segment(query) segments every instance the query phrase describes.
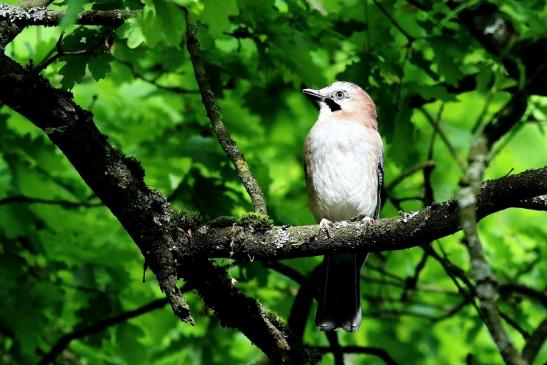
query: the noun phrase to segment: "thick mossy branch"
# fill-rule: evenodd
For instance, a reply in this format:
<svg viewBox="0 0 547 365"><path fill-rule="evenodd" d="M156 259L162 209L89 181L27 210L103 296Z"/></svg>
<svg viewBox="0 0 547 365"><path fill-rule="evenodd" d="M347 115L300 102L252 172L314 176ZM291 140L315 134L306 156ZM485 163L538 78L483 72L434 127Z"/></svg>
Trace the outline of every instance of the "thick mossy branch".
<svg viewBox="0 0 547 365"><path fill-rule="evenodd" d="M269 312L255 299L244 295L232 284L224 269L212 265L207 259L183 258L181 260L181 267L185 269L181 276L189 282L194 283L198 293L203 299L207 306L213 310L223 326L238 329L244 334L276 364L294 364L313 363L319 360L318 356L301 345L299 340L292 335L278 319Z"/></svg>
<svg viewBox="0 0 547 365"><path fill-rule="evenodd" d="M189 311L176 284L175 260L172 251L180 229L174 212L166 200L162 195L146 186L143 179L145 173L135 159L127 157L111 145L94 124L91 113L81 109L74 101L70 93L53 88L46 80L26 69L4 55L0 55L0 100L29 119L37 126L45 131L50 139L60 148L74 166L83 179L118 219L140 248L148 264L155 274L162 290L166 293L175 312L182 320L192 322Z"/></svg>
<svg viewBox="0 0 547 365"><path fill-rule="evenodd" d="M209 82L205 68L205 64L201 55L199 40L197 36L197 25L192 20L187 10L185 10L186 18L186 32L187 46L192 62L196 80L198 84L204 106L208 117L211 123L213 130L226 154L235 167L236 171L252 201L257 213L267 216L267 208L262 189L252 174L248 165L236 143L232 138L221 119L220 110L216 102L215 97Z"/></svg>
<svg viewBox="0 0 547 365"><path fill-rule="evenodd" d="M318 225L302 226L290 226L274 227L262 233L247 229L233 220L225 226L203 225L192 232L192 239L180 246L176 253L184 256L189 255L193 256L234 258L242 260L272 260L320 255L336 253L373 252L405 249L426 244L432 241L457 232L460 228L457 202L453 200L434 204L416 212L404 213L400 217L384 218L369 224L367 228L360 222L337 222L330 231L330 239L323 232L319 233ZM484 182L477 197L477 218L480 219L488 215L514 206L525 207L530 204L532 208L537 207L533 198L547 193L547 166L536 170L530 170L498 179Z"/></svg>
<svg viewBox="0 0 547 365"><path fill-rule="evenodd" d="M24 29L25 25L22 25L11 22L9 18L7 19L0 19L0 51L2 51L7 44L8 44ZM44 8L48 6L53 0L23 0L20 4L21 11L25 11L30 9L39 7ZM4 6L9 6L4 4L0 4Z"/></svg>
<svg viewBox="0 0 547 365"><path fill-rule="evenodd" d="M44 7L36 7L26 8L4 4L0 4L0 19L7 21L10 23L21 27L34 25L49 26L57 26L66 13L61 11L48 10ZM79 14L76 19L76 23L82 25L93 25L117 27L123 24L126 19L137 15L140 11L128 10L94 10L92 11L84 11Z"/></svg>
<svg viewBox="0 0 547 365"><path fill-rule="evenodd" d="M128 157L108 143L107 138L100 133L93 121L91 113L83 110L74 102L71 94L52 87L46 80L18 64L5 55L0 54L0 101L26 117L45 132L67 157L87 184L112 212L135 241L158 280L160 287L167 296L174 311L182 321L192 322L189 311L176 282L178 276L185 279L204 299L206 305L213 309L223 324L239 329L276 363L304 363L315 359L293 336L271 321L257 301L242 294L232 285L225 270L215 267L207 258L198 258L191 255L182 255L177 251L186 250L188 242L192 240L192 226L199 221L195 215L175 212L165 198L144 183L144 171L135 159ZM256 216L245 219L246 228L251 224L264 227L264 216ZM248 232L257 230L244 229Z"/></svg>
<svg viewBox="0 0 547 365"><path fill-rule="evenodd" d="M263 215L259 213L252 212L246 214L240 218L233 217L229 216L221 216L214 219L206 223L207 226L218 228L227 227L240 226L244 229L251 229L259 233L263 233L268 230L273 228L273 221L267 216Z"/></svg>

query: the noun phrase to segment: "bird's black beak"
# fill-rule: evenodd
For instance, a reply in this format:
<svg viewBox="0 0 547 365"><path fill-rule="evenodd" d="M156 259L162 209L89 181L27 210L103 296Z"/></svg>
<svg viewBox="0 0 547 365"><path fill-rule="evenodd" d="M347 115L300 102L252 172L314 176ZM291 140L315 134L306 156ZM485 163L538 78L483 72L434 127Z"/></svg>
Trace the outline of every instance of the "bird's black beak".
<svg viewBox="0 0 547 365"><path fill-rule="evenodd" d="M306 89L308 88L302 90L302 92L312 100L319 102L324 100L324 98L320 93L318 90L310 89Z"/></svg>

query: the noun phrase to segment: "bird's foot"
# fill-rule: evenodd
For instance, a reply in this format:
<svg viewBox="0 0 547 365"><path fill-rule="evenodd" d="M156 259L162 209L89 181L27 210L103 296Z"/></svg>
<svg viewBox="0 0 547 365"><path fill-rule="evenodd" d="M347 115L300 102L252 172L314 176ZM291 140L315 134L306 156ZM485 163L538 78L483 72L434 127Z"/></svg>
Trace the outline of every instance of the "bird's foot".
<svg viewBox="0 0 547 365"><path fill-rule="evenodd" d="M330 239L331 237L329 229L330 229L334 227L333 223L329 220L325 218L322 218L319 225L319 234L321 233L321 229L325 231L328 238Z"/></svg>
<svg viewBox="0 0 547 365"><path fill-rule="evenodd" d="M368 228L369 224L375 221L375 219L367 216L366 216L362 218L361 222L363 223L365 232L366 232L367 228Z"/></svg>

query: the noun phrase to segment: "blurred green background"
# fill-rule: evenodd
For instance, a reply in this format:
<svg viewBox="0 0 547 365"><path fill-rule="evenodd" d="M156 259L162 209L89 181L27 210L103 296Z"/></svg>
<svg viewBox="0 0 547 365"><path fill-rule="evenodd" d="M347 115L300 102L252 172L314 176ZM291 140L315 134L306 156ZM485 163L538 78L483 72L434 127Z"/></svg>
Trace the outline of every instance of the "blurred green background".
<svg viewBox="0 0 547 365"><path fill-rule="evenodd" d="M473 138L472 126L490 119L511 96L505 89L518 83L508 75L499 59L486 52L458 20L458 12L479 2L463 1L455 11L439 0L426 12L406 1L311 0L307 1L67 0L53 3L51 9L68 10L61 27L28 27L7 48L7 53L23 64L38 68L58 52L57 43L66 54L54 59L41 73L55 85L72 91L78 104L93 112L96 124L112 143L143 163L148 184L171 198L175 207L198 210L206 220L223 215L242 215L253 207L211 130L197 91L189 56L184 48L184 20L180 5L188 6L198 23L203 57L226 124L265 191L271 217L276 224L312 224L303 172L303 142L318 113L300 91L302 87L320 88L336 80L352 81L363 87L377 103L380 130L385 144L385 177L387 185L408 168L432 158L436 164L431 176L435 200L448 200L457 192L462 170L438 134L428 157L436 119L459 158L464 161ZM137 247L108 210L102 206L69 163L40 130L4 105L0 112L0 364L36 364L62 336L102 320L138 308L163 297L150 271L143 284L143 259ZM428 257L414 290L404 289L425 252L419 248L371 256L363 273L364 319L359 333L339 335L341 344L383 347L399 364L498 364L503 363L481 319L436 259ZM237 330L223 329L195 294L187 294L197 326L181 324L167 305L72 341L56 360L60 364L256 364L264 356ZM547 230L546 213L513 209L495 214L480 222L479 229L487 254L500 283L521 283L544 293L547 275L546 248ZM497 146L485 177L494 178L547 165L547 97L531 96L525 117ZM243 265L234 262L230 270L241 290L287 319L299 285L283 275L256 262ZM513 325L504 325L518 348L523 349L525 338L546 316L544 305L524 296L512 294L500 296L500 309ZM545 34L547 6L543 0L492 0L516 26L520 39L534 39ZM420 171L403 180L390 194L381 216L396 216L399 210L417 210L423 206L423 175ZM82 9L114 9L118 8L143 9L143 13L115 30L74 25L74 16ZM469 273L468 258L459 233L433 243L435 251ZM326 346L325 336L313 326L313 309L303 338L306 344ZM318 257L283 262L306 275L322 260ZM347 354L345 364L384 364L382 360L371 355ZM476 75L477 87L462 93L449 92L464 76ZM416 96L432 100L419 108L411 105ZM545 346L533 364L547 362ZM333 364L332 355L325 355L321 364Z"/></svg>

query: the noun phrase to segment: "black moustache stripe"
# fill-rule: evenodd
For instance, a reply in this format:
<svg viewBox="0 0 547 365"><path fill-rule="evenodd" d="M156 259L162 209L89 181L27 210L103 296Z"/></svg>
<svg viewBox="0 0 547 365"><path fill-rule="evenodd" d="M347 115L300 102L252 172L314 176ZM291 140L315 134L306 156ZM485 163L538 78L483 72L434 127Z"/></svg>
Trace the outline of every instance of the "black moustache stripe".
<svg viewBox="0 0 547 365"><path fill-rule="evenodd" d="M324 100L330 109L332 113L333 112L340 110L341 110L341 106L338 104L333 100L329 98L327 98Z"/></svg>

